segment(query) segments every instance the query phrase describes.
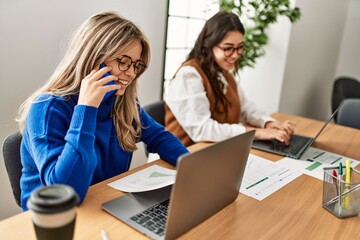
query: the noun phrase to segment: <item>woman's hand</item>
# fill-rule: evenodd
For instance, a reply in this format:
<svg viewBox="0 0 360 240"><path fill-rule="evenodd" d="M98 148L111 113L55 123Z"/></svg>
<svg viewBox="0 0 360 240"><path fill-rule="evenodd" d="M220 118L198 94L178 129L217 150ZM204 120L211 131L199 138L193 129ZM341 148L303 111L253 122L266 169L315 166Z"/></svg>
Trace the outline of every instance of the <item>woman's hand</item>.
<svg viewBox="0 0 360 240"><path fill-rule="evenodd" d="M98 66L93 70L82 80L80 90L78 102L79 105L84 105L96 107L100 107L99 106L104 97L107 92L120 89L120 85L116 84L104 85L110 82L118 80L117 77L112 75L102 78L106 73L111 71L111 67L109 66L99 69L99 66Z"/></svg>
<svg viewBox="0 0 360 240"><path fill-rule="evenodd" d="M287 134L287 132L282 130L272 129L270 129L256 128L255 134L254 138L257 140L271 140L275 139L287 145L289 144L291 139L291 135Z"/></svg>
<svg viewBox="0 0 360 240"><path fill-rule="evenodd" d="M278 141L282 142L287 145L290 143L291 138L294 133L294 128L295 124L290 121L286 121L284 122L268 122L265 124L265 128L255 128L255 136L253 137L257 140L272 140L274 139ZM248 131L254 129L254 128L247 128Z"/></svg>
<svg viewBox="0 0 360 240"><path fill-rule="evenodd" d="M286 131L287 134L291 136L290 137L294 134L294 129L295 123L294 123L290 121L287 121L283 122L268 122L265 124L265 128L268 129L274 129L284 131Z"/></svg>

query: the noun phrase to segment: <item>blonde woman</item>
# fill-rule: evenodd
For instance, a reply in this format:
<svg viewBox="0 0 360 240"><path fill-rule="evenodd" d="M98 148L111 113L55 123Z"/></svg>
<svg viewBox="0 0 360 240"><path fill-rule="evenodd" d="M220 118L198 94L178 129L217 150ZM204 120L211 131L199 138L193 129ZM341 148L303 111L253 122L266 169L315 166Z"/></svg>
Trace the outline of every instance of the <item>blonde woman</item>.
<svg viewBox="0 0 360 240"><path fill-rule="evenodd" d="M136 149L136 143L142 141L146 143L149 152L158 152L161 158L175 165L178 157L188 151L175 136L166 131L143 111L137 100L138 79L148 66L150 58L150 49L148 41L144 34L136 25L113 12L104 12L93 16L83 23L75 33L64 57L54 73L46 84L38 90L21 106L18 119L23 138L21 146L21 157L23 167L21 181L21 203L23 210L27 210L26 204L31 192L35 189L45 185L60 183L71 185L83 200L90 185L119 174L128 170L131 162L132 154Z"/></svg>

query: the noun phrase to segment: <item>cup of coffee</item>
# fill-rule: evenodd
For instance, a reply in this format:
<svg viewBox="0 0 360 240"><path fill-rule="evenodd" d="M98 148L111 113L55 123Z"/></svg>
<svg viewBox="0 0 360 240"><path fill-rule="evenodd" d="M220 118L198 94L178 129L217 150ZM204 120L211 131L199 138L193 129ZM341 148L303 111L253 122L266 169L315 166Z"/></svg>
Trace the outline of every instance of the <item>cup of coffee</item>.
<svg viewBox="0 0 360 240"><path fill-rule="evenodd" d="M27 206L32 212L31 216L36 234L38 240L58 240L56 239L69 240L73 238L76 216L76 207L79 202L79 197L72 187L62 184L55 184L40 188L32 192L30 197L27 202Z"/></svg>

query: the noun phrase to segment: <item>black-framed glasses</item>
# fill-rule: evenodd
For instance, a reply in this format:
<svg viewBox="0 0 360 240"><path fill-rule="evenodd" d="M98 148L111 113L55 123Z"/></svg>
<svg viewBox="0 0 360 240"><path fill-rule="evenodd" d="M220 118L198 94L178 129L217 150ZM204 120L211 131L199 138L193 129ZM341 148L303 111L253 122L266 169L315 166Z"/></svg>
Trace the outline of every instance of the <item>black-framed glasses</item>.
<svg viewBox="0 0 360 240"><path fill-rule="evenodd" d="M134 73L137 75L139 75L144 72L147 67L141 60L133 61L131 57L126 55L123 55L119 57L121 58L115 58L115 62L116 60L118 63L118 67L120 71L127 71L133 64L134 69Z"/></svg>
<svg viewBox="0 0 360 240"><path fill-rule="evenodd" d="M240 46L235 48L233 47L222 47L218 45L216 46L219 48L224 52L225 57L229 57L233 55L233 54L236 50L236 53L240 56L244 54L246 45L244 44L243 44Z"/></svg>

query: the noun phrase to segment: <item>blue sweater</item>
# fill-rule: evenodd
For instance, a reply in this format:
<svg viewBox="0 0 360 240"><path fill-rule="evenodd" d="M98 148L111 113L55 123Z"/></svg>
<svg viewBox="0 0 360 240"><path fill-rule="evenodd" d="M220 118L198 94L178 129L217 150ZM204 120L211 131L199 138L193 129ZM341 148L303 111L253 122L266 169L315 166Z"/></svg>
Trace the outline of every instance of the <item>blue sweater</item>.
<svg viewBox="0 0 360 240"><path fill-rule="evenodd" d="M99 108L82 105L77 105L78 95L66 100L52 95L44 94L38 98L31 106L26 120L21 147L21 159L23 167L20 183L22 192L21 197L21 205L23 210L27 210L26 203L32 191L42 186L59 183L67 184L73 187L83 201L89 186L124 172L128 170L131 162L132 152L124 151L119 144L113 122L110 116L114 101L114 96L102 102ZM145 143L149 152L159 153L161 158L175 165L178 157L188 151L177 138L156 122L139 106L140 117L143 127L141 136L139 140Z"/></svg>

